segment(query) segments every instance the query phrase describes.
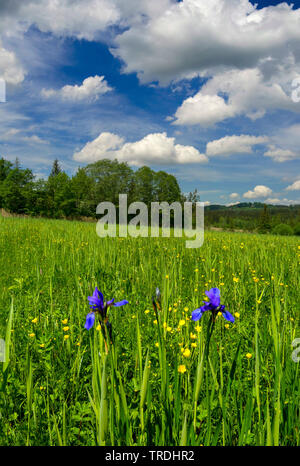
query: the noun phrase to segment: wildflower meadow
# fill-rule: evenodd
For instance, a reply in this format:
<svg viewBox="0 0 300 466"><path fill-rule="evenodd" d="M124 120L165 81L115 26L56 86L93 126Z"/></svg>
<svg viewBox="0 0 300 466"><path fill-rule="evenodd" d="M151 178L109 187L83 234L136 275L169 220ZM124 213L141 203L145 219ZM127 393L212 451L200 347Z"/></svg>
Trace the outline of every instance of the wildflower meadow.
<svg viewBox="0 0 300 466"><path fill-rule="evenodd" d="M22 218L0 218L0 305L0 337L4 344L5 356L0 364L0 445L7 445L218 446L296 446L300 444L300 403L299 364L292 354L296 349L293 343L299 336L299 276L300 244L297 238L242 233L206 232L202 248L187 249L184 238L98 238L94 223Z"/></svg>

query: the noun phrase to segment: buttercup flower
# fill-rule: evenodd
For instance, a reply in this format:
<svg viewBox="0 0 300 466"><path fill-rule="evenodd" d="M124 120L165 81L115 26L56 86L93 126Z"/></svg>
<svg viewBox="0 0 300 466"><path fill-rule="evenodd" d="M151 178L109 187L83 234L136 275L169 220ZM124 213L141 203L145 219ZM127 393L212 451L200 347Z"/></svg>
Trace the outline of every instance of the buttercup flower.
<svg viewBox="0 0 300 466"><path fill-rule="evenodd" d="M178 370L179 373L184 374L186 371L186 366L184 365L179 365Z"/></svg>
<svg viewBox="0 0 300 466"><path fill-rule="evenodd" d="M110 306L118 307L129 303L126 299L115 303L113 299L109 301L105 302L104 299L103 294L99 291L97 287L96 287L92 296L89 296L88 299L91 310L86 317L86 322L84 327L89 330L93 327L95 320L95 313L100 313L102 320L106 320L107 310Z"/></svg>
<svg viewBox="0 0 300 466"><path fill-rule="evenodd" d="M198 321L202 316L205 311L212 311L214 320L219 311L227 321L229 321L233 323L235 319L230 313L230 312L226 310L224 305L220 305L220 290L217 288L213 288L208 291L205 291L206 296L209 298L209 302L203 301L204 305L197 309L192 312L192 321Z"/></svg>

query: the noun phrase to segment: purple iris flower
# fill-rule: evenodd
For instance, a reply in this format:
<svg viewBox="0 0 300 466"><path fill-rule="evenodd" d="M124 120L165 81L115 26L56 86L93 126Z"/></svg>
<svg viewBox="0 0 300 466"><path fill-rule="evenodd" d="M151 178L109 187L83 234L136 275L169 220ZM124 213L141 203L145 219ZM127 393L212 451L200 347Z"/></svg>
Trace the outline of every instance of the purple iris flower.
<svg viewBox="0 0 300 466"><path fill-rule="evenodd" d="M89 296L88 299L91 310L86 317L86 322L84 327L88 330L92 328L94 324L95 320L95 314L96 312L100 313L102 320L106 320L107 311L108 307L113 306L118 307L129 303L126 299L115 303L113 299L109 301L105 302L104 299L103 294L99 291L97 287L96 287L92 296Z"/></svg>
<svg viewBox="0 0 300 466"><path fill-rule="evenodd" d="M205 311L212 311L214 320L218 312L222 312L223 317L227 320L233 323L235 319L234 318L229 311L226 310L224 305L220 305L220 290L217 288L213 288L208 291L205 291L206 296L209 298L209 302L203 302L205 305L197 309L192 312L192 321L198 321L202 316Z"/></svg>

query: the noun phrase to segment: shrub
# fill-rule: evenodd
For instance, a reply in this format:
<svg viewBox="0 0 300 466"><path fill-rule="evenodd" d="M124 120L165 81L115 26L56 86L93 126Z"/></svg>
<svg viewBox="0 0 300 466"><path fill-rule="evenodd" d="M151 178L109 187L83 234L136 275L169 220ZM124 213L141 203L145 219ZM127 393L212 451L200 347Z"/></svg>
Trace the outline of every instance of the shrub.
<svg viewBox="0 0 300 466"><path fill-rule="evenodd" d="M294 234L298 236L300 236L300 223L297 223L294 228Z"/></svg>
<svg viewBox="0 0 300 466"><path fill-rule="evenodd" d="M294 232L291 226L284 224L277 224L272 231L273 234L278 235L293 235Z"/></svg>

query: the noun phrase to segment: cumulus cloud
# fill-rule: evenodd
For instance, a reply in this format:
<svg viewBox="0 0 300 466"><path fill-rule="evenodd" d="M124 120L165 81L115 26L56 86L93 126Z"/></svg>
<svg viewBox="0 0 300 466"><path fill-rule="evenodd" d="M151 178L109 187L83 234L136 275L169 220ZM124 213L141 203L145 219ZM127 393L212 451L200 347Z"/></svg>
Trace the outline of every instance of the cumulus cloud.
<svg viewBox="0 0 300 466"><path fill-rule="evenodd" d="M249 199L255 199L264 198L269 196L272 194L272 190L268 187L262 185L258 185L252 190L254 191L249 190L249 191L243 194L243 197Z"/></svg>
<svg viewBox="0 0 300 466"><path fill-rule="evenodd" d="M0 30L7 36L13 34L14 30L26 31L31 25L60 37L72 37L89 40L106 40L114 45L110 51L124 63L123 71L129 73L136 72L143 83L158 81L163 85L176 81L201 76L209 80L197 94L185 100L176 112L174 124L186 125L197 124L208 126L243 114L253 119L261 117L269 110L278 108L299 112L300 108L290 97L292 79L300 74L299 51L300 29L300 9L295 10L286 3L259 9L248 0L185 0L181 2L173 0L98 0L22 0L24 1L0 2ZM23 78L20 70L9 73L9 77L20 82ZM54 90L45 90L45 95L53 95ZM77 96L83 95L77 88ZM74 90L68 89L74 97ZM12 56L5 58L14 61ZM118 26L115 30L109 27Z"/></svg>
<svg viewBox="0 0 300 466"><path fill-rule="evenodd" d="M224 67L237 69L254 68L260 61L270 57L281 58L285 56L288 47L290 52L296 55L300 36L300 10L294 10L286 2L276 6L259 9L247 0L209 0L184 0L184 2L174 2L147 20L133 25L116 38L116 48L112 49L113 53L124 62L124 71L128 73L137 72L141 82L160 81L161 84L167 84L171 81L187 78Z"/></svg>
<svg viewBox="0 0 300 466"><path fill-rule="evenodd" d="M25 72L22 66L17 58L14 53L14 52L6 50L2 45L0 40L0 78L5 80L5 82L11 84L15 85L20 83L24 80L25 76Z"/></svg>
<svg viewBox="0 0 300 466"><path fill-rule="evenodd" d="M238 136L235 135L231 136L227 136L217 140L212 141L207 144L206 150L206 154L210 156L229 155L234 154L253 153L253 145L264 144L269 141L268 137L262 136L257 137L248 135L240 135Z"/></svg>
<svg viewBox="0 0 300 466"><path fill-rule="evenodd" d="M232 199L236 199L240 197L238 193L232 193L228 196Z"/></svg>
<svg viewBox="0 0 300 466"><path fill-rule="evenodd" d="M75 37L79 39L93 40L97 40L102 32L107 30L110 26L117 25L126 27L144 22L146 18L151 18L162 15L176 0L162 0L149 2L149 0L104 0L61 0L57 1L51 0L11 0L4 2L0 2L0 23L1 29L9 33L14 29L21 29L26 30L33 24L43 32L50 32L61 37Z"/></svg>
<svg viewBox="0 0 300 466"><path fill-rule="evenodd" d="M292 184L287 187L286 190L291 191L300 190L300 179L296 181Z"/></svg>
<svg viewBox="0 0 300 466"><path fill-rule="evenodd" d="M77 161L89 163L90 162L95 162L98 160L105 158L113 159L118 157L116 155L118 151L124 144L124 139L112 133L106 132L102 132L97 138L92 141L87 143L79 152L75 152L73 158Z"/></svg>
<svg viewBox="0 0 300 466"><path fill-rule="evenodd" d="M101 134L94 140L88 143L78 152L74 153L74 159L81 162L94 162L104 158L117 159L121 162L127 162L131 165L137 166L141 166L145 164L164 165L174 163L174 164L195 163L203 163L207 161L207 157L199 152L195 147L175 144L175 138L168 137L166 133L155 133L149 134L139 141L125 143L124 140L117 135L107 132Z"/></svg>
<svg viewBox="0 0 300 466"><path fill-rule="evenodd" d="M235 111L233 106L227 104L223 98L217 95L206 95L199 91L195 96L187 98L177 110L175 114L176 119L173 124L188 125L193 125L198 124L204 126L209 126L235 116Z"/></svg>
<svg viewBox="0 0 300 466"><path fill-rule="evenodd" d="M45 98L59 97L63 100L73 101L92 100L97 100L101 94L104 94L112 90L108 85L106 81L103 76L97 76L89 77L84 80L80 86L76 85L66 85L59 90L47 89L43 89L40 94Z"/></svg>
<svg viewBox="0 0 300 466"><path fill-rule="evenodd" d="M266 111L278 109L289 110L295 112L300 112L300 104L295 104L290 97L287 91L284 90L284 85L277 82L273 82L272 79L266 80L261 70L257 68L252 69L236 70L236 69L218 73L204 84L199 92L193 96L186 99L176 111L174 124L181 125L195 125L210 126L226 119L244 115L253 120L263 117Z"/></svg>
<svg viewBox="0 0 300 466"><path fill-rule="evenodd" d="M269 150L264 153L264 156L269 157L271 157L274 161L279 162L283 162L295 159L299 156L298 154L288 149L285 149L279 148L273 145L269 146Z"/></svg>
<svg viewBox="0 0 300 466"><path fill-rule="evenodd" d="M7 30L20 27L17 23L22 23L23 30L27 29L33 24L39 28L43 32L49 32L62 37L69 36L83 39L92 40L96 38L100 31L104 30L111 25L120 21L120 13L114 1L108 0L61 0L57 1L49 0L10 0L10 2L1 2L0 7L0 14L1 18L0 22L2 29Z"/></svg>
<svg viewBox="0 0 300 466"><path fill-rule="evenodd" d="M266 204L279 205L291 205L300 204L300 200L291 200L284 198L285 199L271 198L270 199L266 199L265 202Z"/></svg>

